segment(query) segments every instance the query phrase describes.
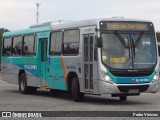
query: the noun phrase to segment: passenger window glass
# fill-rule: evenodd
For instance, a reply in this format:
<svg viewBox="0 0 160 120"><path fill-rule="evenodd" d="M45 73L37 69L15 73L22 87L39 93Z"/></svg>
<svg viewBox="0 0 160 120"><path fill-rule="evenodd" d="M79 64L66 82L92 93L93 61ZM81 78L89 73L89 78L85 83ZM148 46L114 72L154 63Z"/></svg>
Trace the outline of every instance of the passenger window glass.
<svg viewBox="0 0 160 120"><path fill-rule="evenodd" d="M84 39L84 61L87 62L88 62L88 36L85 36Z"/></svg>
<svg viewBox="0 0 160 120"><path fill-rule="evenodd" d="M64 32L64 37L63 50L63 54L66 55L75 55L79 53L79 30L69 30Z"/></svg>
<svg viewBox="0 0 160 120"><path fill-rule="evenodd" d="M24 36L23 45L23 51L22 52L24 56L27 55L25 56L32 55L33 55L34 51L34 35L26 35L28 36Z"/></svg>
<svg viewBox="0 0 160 120"><path fill-rule="evenodd" d="M62 39L62 32L55 32L51 34L50 48L50 55L60 55L61 53Z"/></svg>
<svg viewBox="0 0 160 120"><path fill-rule="evenodd" d="M36 55L37 45L37 36L36 34L34 41L34 55Z"/></svg>
<svg viewBox="0 0 160 120"><path fill-rule="evenodd" d="M158 51L160 57L160 46L158 46Z"/></svg>
<svg viewBox="0 0 160 120"><path fill-rule="evenodd" d="M18 37L14 37L13 40L13 54L14 56L18 56L21 55L22 49L22 37L20 36Z"/></svg>
<svg viewBox="0 0 160 120"><path fill-rule="evenodd" d="M3 52L3 56L11 56L12 48L12 38L5 38L4 41Z"/></svg>

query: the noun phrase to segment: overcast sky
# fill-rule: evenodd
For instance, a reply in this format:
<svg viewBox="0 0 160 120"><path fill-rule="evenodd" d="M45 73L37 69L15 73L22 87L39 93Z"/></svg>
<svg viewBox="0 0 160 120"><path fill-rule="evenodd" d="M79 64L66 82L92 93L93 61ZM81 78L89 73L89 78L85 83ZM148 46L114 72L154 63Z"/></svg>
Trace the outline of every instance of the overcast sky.
<svg viewBox="0 0 160 120"><path fill-rule="evenodd" d="M0 0L0 28L6 28L10 30L15 30L27 28L31 25L36 23L36 4L37 2L41 4L39 8L40 15L39 17L39 21L40 23L44 22L60 20L82 20L87 19L104 18L108 18L116 16L122 16L126 18L136 18L141 19L150 20L154 23L156 30L156 31L160 31L160 0Z"/></svg>

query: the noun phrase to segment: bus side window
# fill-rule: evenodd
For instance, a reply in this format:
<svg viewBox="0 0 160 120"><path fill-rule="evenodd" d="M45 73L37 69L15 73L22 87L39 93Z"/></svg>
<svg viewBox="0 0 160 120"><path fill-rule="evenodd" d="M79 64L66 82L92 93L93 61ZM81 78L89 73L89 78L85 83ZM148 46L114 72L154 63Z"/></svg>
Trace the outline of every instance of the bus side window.
<svg viewBox="0 0 160 120"><path fill-rule="evenodd" d="M160 57L160 46L158 46L158 51Z"/></svg>
<svg viewBox="0 0 160 120"><path fill-rule="evenodd" d="M97 43L95 39L94 45L94 60L97 61ZM96 40L98 38L95 37Z"/></svg>
<svg viewBox="0 0 160 120"><path fill-rule="evenodd" d="M36 55L37 50L36 52L37 49L37 35L35 35L34 38L34 50L33 53L35 57Z"/></svg>
<svg viewBox="0 0 160 120"><path fill-rule="evenodd" d="M22 55L27 56L32 56L34 51L34 35L26 35L28 36L24 36L23 45Z"/></svg>
<svg viewBox="0 0 160 120"><path fill-rule="evenodd" d="M66 30L68 31L64 31L64 35L63 48L63 54L66 55L77 55L79 52L79 38L80 40L79 30Z"/></svg>
<svg viewBox="0 0 160 120"><path fill-rule="evenodd" d="M12 48L12 38L11 37L9 38L5 38L3 44L4 42L3 47L3 56L11 56Z"/></svg>
<svg viewBox="0 0 160 120"><path fill-rule="evenodd" d="M51 34L50 45L50 55L60 55L61 53L62 39L62 32L55 32Z"/></svg>
<svg viewBox="0 0 160 120"><path fill-rule="evenodd" d="M13 51L13 56L20 56L22 53L22 36L17 36L19 37L14 37L13 40L13 46L12 53Z"/></svg>

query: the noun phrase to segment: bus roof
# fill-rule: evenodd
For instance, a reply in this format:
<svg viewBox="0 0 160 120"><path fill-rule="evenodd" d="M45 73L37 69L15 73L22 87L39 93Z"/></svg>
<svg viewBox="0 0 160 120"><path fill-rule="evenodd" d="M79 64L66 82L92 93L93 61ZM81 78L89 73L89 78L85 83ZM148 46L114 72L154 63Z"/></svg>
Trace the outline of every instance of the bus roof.
<svg viewBox="0 0 160 120"><path fill-rule="evenodd" d="M17 35L27 34L31 34L44 31L50 31L51 30L51 26L42 26L40 27L32 28L26 29L15 31L7 32L3 33L3 36L7 37L8 36L14 36L12 35L17 36L15 35L19 36Z"/></svg>
<svg viewBox="0 0 160 120"><path fill-rule="evenodd" d="M100 21L132 21L147 22L151 22L149 21L143 20L133 19L119 18L115 18L117 17L113 18L107 18L95 19L87 20L75 21L67 22L60 24L51 23L52 29L53 30L59 29L74 28L78 27L89 26L98 25Z"/></svg>
<svg viewBox="0 0 160 120"><path fill-rule="evenodd" d="M6 32L2 35L5 36L11 36L16 35L27 34L39 32L46 31L55 31L57 30L70 28L70 29L79 27L99 25L97 24L101 21L133 21L137 22L135 21L142 22L152 22L150 21L135 19L131 19L120 17L112 17L114 18L109 18L93 19L88 20L74 21L62 21L52 22L48 22L40 24L36 24L29 27L31 28L27 29L21 30L16 31Z"/></svg>

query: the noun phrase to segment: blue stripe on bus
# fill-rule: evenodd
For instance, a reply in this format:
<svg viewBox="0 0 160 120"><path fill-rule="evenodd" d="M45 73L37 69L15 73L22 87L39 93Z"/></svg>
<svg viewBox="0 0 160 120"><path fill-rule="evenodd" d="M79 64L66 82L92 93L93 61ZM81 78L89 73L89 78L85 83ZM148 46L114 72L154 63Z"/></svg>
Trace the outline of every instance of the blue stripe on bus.
<svg viewBox="0 0 160 120"><path fill-rule="evenodd" d="M149 76L134 77L121 77L119 76L117 77L113 75L108 71L107 73L110 78L115 82L113 83L120 84L137 84L146 83L150 83L151 82L153 78L156 73L156 71L155 71Z"/></svg>

